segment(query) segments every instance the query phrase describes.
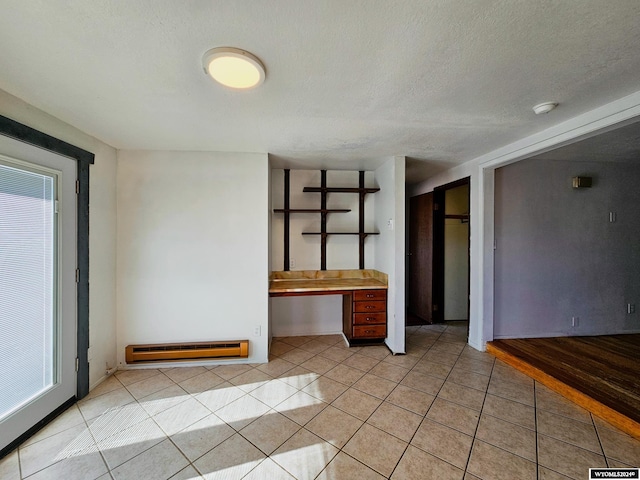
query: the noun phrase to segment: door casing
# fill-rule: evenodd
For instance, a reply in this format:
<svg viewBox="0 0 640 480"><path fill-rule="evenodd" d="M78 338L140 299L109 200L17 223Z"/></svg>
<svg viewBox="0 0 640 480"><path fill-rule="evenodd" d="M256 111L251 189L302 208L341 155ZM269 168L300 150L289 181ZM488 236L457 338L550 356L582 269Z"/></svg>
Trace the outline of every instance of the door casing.
<svg viewBox="0 0 640 480"><path fill-rule="evenodd" d="M77 273L76 293L77 329L77 349L76 353L77 363L76 396L67 401L13 441L0 450L0 459L11 451L19 444L49 422L76 400L85 397L89 391L89 364L88 360L89 338L89 166L95 162L95 155L85 150L11 119L0 115L0 134L56 154L74 159L77 163L76 193L77 197L76 223L77 227L76 249Z"/></svg>

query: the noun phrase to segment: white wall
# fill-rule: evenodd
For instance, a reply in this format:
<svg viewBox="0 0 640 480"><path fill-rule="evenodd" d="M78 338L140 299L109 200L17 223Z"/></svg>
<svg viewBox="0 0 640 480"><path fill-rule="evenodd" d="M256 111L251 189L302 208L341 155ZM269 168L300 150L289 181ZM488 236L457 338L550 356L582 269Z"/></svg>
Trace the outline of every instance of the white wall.
<svg viewBox="0 0 640 480"><path fill-rule="evenodd" d="M375 255L374 269L378 270L388 275L388 291L387 308L388 334L385 342L393 353L405 353L405 163L405 157L394 157L380 167L375 172L375 179L380 188L379 192L375 194L375 222L381 234L374 237ZM389 219L393 225L393 229L388 228Z"/></svg>
<svg viewBox="0 0 640 480"><path fill-rule="evenodd" d="M124 346L131 344L181 341L250 340L249 362L267 362L268 328L268 189L269 171L267 154L204 152L119 151L118 156L117 282L118 286L118 361L124 365ZM254 337L254 327L260 327L262 336Z"/></svg>
<svg viewBox="0 0 640 480"><path fill-rule="evenodd" d="M270 298L272 330L274 336L316 335L342 333L342 296L337 295L323 296L280 297ZM320 270L320 236L301 235L306 231L320 231L320 213L295 213L290 215L290 257L295 263L290 270ZM327 231L358 231L359 219L359 205L358 194L330 193L327 198L327 208L351 209L349 213L329 213L327 221ZM321 170L290 170L290 208L302 208L317 209L321 206L319 193L302 192L305 186L319 187L321 183ZM327 270L359 269L359 245L357 236L329 236L327 242ZM272 213L271 247L272 271L284 270L284 217L282 213ZM358 187L359 175L358 171L339 171L329 170L327 174L327 187ZM271 200L273 209L284 208L284 170L275 168L271 173ZM365 199L365 230L376 231L374 208L376 194L367 195ZM374 268L374 236L366 238L365 247L365 268ZM365 186L370 187L377 186L373 172L365 172Z"/></svg>
<svg viewBox="0 0 640 480"><path fill-rule="evenodd" d="M90 265L89 330L90 344L89 359L90 363L89 374L90 387L93 387L105 377L106 367L114 367L116 363L116 324L115 320L116 296L116 152L114 148L5 92L0 89L0 114L86 150L95 154L95 164L90 167L90 218L89 257Z"/></svg>
<svg viewBox="0 0 640 480"><path fill-rule="evenodd" d="M273 336L279 337L286 336L317 335L338 334L342 332L342 295L321 295L319 296L282 297L274 297L270 299L272 319L272 328Z"/></svg>

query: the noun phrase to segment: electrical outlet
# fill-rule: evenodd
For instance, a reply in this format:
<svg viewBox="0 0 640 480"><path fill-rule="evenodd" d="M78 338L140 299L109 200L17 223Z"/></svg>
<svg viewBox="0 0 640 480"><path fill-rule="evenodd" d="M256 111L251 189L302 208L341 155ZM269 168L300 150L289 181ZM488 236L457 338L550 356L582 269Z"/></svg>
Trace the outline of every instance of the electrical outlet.
<svg viewBox="0 0 640 480"><path fill-rule="evenodd" d="M627 314L634 314L635 312L635 304L633 304L629 303L628 305L627 303Z"/></svg>
<svg viewBox="0 0 640 480"><path fill-rule="evenodd" d="M574 328L579 326L579 317L572 317L571 324L572 328L573 326Z"/></svg>
<svg viewBox="0 0 640 480"><path fill-rule="evenodd" d="M295 268L295 260L294 258L290 258L289 265L289 266L291 269Z"/></svg>
<svg viewBox="0 0 640 480"><path fill-rule="evenodd" d="M394 228L394 224L393 219L388 219L387 224L388 231L389 230L393 230Z"/></svg>
<svg viewBox="0 0 640 480"><path fill-rule="evenodd" d="M254 336L259 337L261 334L261 327L262 326L258 325L254 327Z"/></svg>

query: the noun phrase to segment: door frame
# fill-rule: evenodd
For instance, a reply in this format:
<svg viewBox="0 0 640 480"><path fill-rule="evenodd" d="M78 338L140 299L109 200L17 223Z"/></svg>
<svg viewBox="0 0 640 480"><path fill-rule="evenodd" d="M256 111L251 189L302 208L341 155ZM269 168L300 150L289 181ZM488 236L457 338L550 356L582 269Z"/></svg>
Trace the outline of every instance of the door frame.
<svg viewBox="0 0 640 480"><path fill-rule="evenodd" d="M469 176L434 188L433 249L433 303L439 307L433 313L434 324L444 322L445 300L445 210L446 206L445 203L446 191L455 188L465 185L468 185L467 207L467 211L470 212L471 186L471 177ZM467 288L468 292L467 299L467 320L470 320L470 253L471 231L471 217L469 214L469 223L467 245Z"/></svg>
<svg viewBox="0 0 640 480"><path fill-rule="evenodd" d="M77 348L76 355L77 385L75 398L70 399L0 451L0 458L11 451L25 439L41 428L74 402L86 396L89 392L89 364L88 360L89 338L89 166L95 162L95 154L34 129L9 118L0 115L0 135L15 139L22 142L77 161L77 178L76 182L77 204L77 236L76 240L77 250L77 307Z"/></svg>

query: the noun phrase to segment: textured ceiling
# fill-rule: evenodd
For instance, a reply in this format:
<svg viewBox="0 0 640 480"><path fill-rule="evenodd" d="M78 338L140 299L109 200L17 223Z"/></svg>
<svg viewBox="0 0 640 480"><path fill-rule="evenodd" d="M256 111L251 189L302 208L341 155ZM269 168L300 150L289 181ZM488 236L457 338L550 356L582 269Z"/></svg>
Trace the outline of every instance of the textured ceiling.
<svg viewBox="0 0 640 480"><path fill-rule="evenodd" d="M640 89L640 3L636 0L493 1L485 0L278 0L164 0L104 1L0 0L0 88L119 149L137 149L269 152L275 165L297 168L374 168L391 155L409 156L408 181L412 182L500 147ZM206 77L201 68L202 53L215 46L236 46L259 56L267 68L267 80L259 89L249 92L227 91ZM534 116L531 106L549 100L561 102L559 108L547 115Z"/></svg>

